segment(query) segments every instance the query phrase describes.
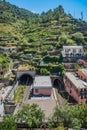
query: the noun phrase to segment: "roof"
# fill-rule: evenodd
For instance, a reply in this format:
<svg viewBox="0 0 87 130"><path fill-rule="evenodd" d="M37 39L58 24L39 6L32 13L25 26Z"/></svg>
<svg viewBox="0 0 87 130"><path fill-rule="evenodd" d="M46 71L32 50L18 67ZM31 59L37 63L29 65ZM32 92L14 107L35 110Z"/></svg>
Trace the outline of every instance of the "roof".
<svg viewBox="0 0 87 130"><path fill-rule="evenodd" d="M85 69L80 69L80 71L82 71L86 76L87 74L87 68L83 68Z"/></svg>
<svg viewBox="0 0 87 130"><path fill-rule="evenodd" d="M75 85L75 87L79 89L83 88L87 88L87 82L86 82L82 80L78 77L72 73L70 72L66 72L65 74L70 81Z"/></svg>
<svg viewBox="0 0 87 130"><path fill-rule="evenodd" d="M84 47L82 46L64 46L62 47L66 49L67 48L73 48L80 49L78 48L82 49Z"/></svg>
<svg viewBox="0 0 87 130"><path fill-rule="evenodd" d="M50 76L36 76L35 78L33 87L36 88L52 88L52 85Z"/></svg>

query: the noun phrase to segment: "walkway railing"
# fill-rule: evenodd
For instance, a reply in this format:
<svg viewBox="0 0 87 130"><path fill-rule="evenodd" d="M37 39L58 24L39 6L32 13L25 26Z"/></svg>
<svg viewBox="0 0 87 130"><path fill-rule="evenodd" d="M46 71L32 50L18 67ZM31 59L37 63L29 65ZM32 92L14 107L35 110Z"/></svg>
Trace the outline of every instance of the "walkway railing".
<svg viewBox="0 0 87 130"><path fill-rule="evenodd" d="M6 99L10 100L14 97L14 93L19 83L17 80L13 85L12 89L10 90L6 97Z"/></svg>

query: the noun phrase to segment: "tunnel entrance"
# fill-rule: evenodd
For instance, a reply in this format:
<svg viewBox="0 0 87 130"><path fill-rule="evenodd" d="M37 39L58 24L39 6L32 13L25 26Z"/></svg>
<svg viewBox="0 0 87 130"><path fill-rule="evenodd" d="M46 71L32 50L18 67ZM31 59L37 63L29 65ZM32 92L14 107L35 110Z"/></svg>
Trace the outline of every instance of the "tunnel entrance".
<svg viewBox="0 0 87 130"><path fill-rule="evenodd" d="M59 92L62 88L62 83L61 82L58 78L54 80L53 85L53 86L59 90Z"/></svg>
<svg viewBox="0 0 87 130"><path fill-rule="evenodd" d="M31 75L27 74L23 74L20 78L19 80L19 84L27 85L27 86L32 84L33 82L33 77Z"/></svg>

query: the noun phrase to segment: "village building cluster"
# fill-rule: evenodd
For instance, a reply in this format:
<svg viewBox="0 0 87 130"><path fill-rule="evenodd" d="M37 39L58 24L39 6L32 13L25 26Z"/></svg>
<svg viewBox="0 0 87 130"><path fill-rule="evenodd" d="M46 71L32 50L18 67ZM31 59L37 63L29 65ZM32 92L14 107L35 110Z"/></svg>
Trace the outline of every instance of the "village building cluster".
<svg viewBox="0 0 87 130"><path fill-rule="evenodd" d="M72 69L71 70L67 68L62 77L59 75L54 76L52 75L46 76L38 75L37 76L35 72L28 70L18 70L16 77L16 82L13 86L9 86L5 87L6 86L4 83L4 87L3 89L3 85L0 90L0 107L1 111L0 114L3 115L5 111L6 106L6 104L4 108L3 100L4 101L7 99L12 99L12 98L19 83L24 83L27 85L28 83L30 87L31 88L27 89L23 102L24 104L28 103L31 104L35 103L39 105L44 112L47 118L50 114L51 114L54 108L57 104L60 105L59 97L58 93L67 92L69 96L73 98L77 103L87 103L87 66L86 68L87 60L87 54L84 50L83 46L63 46L62 52L61 52L63 59L63 63L61 63L65 65L68 64L72 65L74 62L78 62L85 65L84 66L82 69ZM6 48L6 52L10 50L10 48ZM11 48L11 51L13 49L15 48ZM32 85L29 84L30 82ZM12 105L7 105L10 106ZM7 110L6 111L8 114ZM70 67L72 68L72 66ZM17 76L18 74L18 78ZM2 84L1 82L0 84ZM1 49L2 51L2 48ZM2 74L2 71L1 72Z"/></svg>

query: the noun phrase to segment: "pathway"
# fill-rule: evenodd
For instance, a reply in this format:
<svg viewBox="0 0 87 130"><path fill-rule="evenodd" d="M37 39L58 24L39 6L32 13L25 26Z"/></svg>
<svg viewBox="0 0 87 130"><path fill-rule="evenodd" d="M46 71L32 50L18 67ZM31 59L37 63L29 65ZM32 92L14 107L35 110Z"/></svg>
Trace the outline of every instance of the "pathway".
<svg viewBox="0 0 87 130"><path fill-rule="evenodd" d="M29 99L30 89L31 91L32 86L26 86L26 89L25 89L23 98L22 103L23 103L27 102L25 101Z"/></svg>
<svg viewBox="0 0 87 130"><path fill-rule="evenodd" d="M59 93L57 88L53 88L54 94L55 99L58 106L59 105L64 106L66 103L65 99L62 97L60 93Z"/></svg>

